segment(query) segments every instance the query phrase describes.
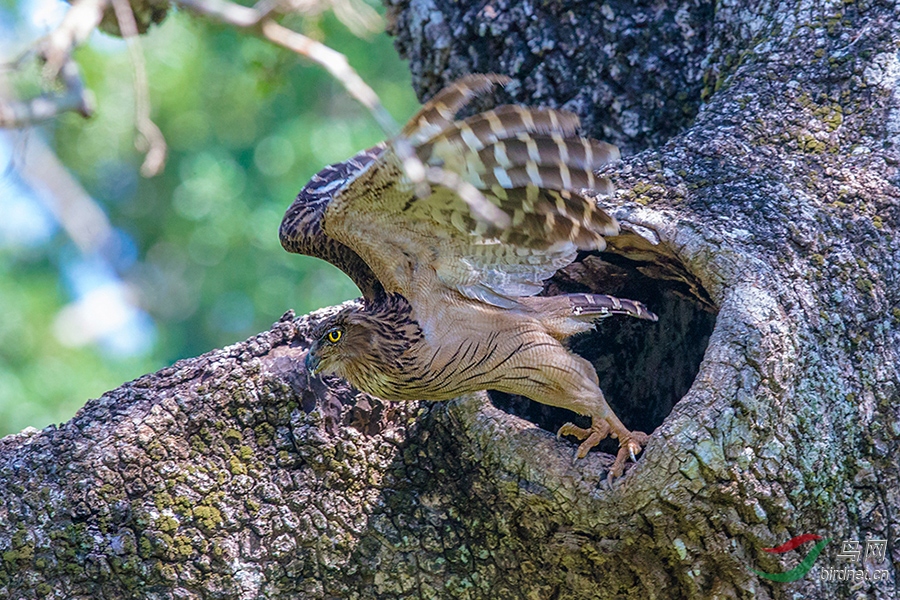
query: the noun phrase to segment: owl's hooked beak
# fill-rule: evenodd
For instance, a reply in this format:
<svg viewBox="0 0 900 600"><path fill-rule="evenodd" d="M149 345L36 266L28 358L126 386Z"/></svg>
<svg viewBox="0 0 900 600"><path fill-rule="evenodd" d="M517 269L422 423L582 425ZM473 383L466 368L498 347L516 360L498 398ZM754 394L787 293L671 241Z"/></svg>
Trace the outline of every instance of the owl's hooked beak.
<svg viewBox="0 0 900 600"><path fill-rule="evenodd" d="M305 365L307 372L311 375L316 375L319 371L321 367L320 360L316 353L319 344L315 343L310 347L305 360Z"/></svg>

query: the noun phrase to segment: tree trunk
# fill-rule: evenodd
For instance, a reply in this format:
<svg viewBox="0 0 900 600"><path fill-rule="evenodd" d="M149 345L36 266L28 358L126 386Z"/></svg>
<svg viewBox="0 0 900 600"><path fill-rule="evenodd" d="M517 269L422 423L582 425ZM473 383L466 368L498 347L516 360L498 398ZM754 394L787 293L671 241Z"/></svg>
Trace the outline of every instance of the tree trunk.
<svg viewBox="0 0 900 600"><path fill-rule="evenodd" d="M392 26L423 96L465 72L503 72L515 78L507 93L516 101L561 106L580 113L587 134L617 142L627 153L617 172L618 195L610 206L625 228L603 255L587 255L549 281L548 291L591 288L641 299L661 316L657 325L613 320L572 346L597 364L603 390L627 425L656 430L636 465L610 486L604 480L611 457L598 451L573 465L574 444L549 434L566 415L517 398L479 395L436 404L388 404L355 392L338 380L308 378L302 365L310 327L330 310L283 321L251 340L143 377L90 402L69 423L0 440L0 597L115 598L774 598L895 597L900 563L898 442L900 435L900 242L900 19L897 4L869 2L693 2L670 8L657 3L397 0L389 8ZM811 543L781 554L762 551L807 532L831 539L809 573L790 583L756 574L788 572L799 566ZM886 557L841 558L842 541L886 540ZM886 577L879 581L824 581L846 567Z"/></svg>

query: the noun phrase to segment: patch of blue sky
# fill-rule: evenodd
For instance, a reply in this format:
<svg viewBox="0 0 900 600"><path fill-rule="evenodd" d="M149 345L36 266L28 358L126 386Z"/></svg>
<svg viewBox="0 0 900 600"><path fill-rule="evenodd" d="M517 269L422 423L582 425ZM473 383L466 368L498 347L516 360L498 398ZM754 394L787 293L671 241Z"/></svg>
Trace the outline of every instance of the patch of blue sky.
<svg viewBox="0 0 900 600"><path fill-rule="evenodd" d="M38 247L47 243L58 228L54 218L35 197L33 193L20 179L14 167L14 134L0 131L0 186L0 249L13 250Z"/></svg>
<svg viewBox="0 0 900 600"><path fill-rule="evenodd" d="M152 351L156 338L156 328L152 318L137 304L137 295L131 287L120 279L111 265L100 257L68 254L60 259L61 272L68 291L73 301L61 309L54 322L54 332L58 340L65 345L77 347L95 343L109 358L142 356Z"/></svg>

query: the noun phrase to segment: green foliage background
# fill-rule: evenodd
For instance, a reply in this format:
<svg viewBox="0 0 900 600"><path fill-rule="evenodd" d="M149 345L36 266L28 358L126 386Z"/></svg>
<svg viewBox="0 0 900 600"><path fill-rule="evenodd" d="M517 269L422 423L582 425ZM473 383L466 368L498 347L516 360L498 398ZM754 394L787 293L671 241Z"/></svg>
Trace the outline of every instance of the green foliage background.
<svg viewBox="0 0 900 600"><path fill-rule="evenodd" d="M53 318L72 298L61 275L61 264L78 251L61 230L45 245L25 250L0 249L0 435L68 419L85 401L138 376L191 356L244 339L268 327L291 307L300 314L359 295L354 285L340 271L316 259L288 254L280 247L277 232L281 217L301 187L319 169L380 141L384 136L372 119L324 70L287 51L177 12L142 38L151 90L152 115L170 144L166 172L152 180L139 177L142 157L134 148L132 69L123 41L98 34L75 54L88 86L97 94L98 112L90 121L70 114L45 127L45 134L64 163L105 211L114 227L128 234L135 247L120 250L136 260L122 260L118 275L138 292L138 303L156 323L157 337L148 355L120 357L93 346L73 348L60 345L52 331ZM385 33L361 40L328 14L318 20L292 23L344 53L400 123L418 107L405 67Z"/></svg>

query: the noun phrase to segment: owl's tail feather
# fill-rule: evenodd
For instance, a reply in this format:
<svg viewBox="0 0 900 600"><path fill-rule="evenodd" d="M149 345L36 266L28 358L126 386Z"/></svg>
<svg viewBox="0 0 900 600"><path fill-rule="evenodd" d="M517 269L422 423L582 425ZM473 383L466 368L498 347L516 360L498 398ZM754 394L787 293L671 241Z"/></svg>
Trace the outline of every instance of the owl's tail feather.
<svg viewBox="0 0 900 600"><path fill-rule="evenodd" d="M652 312L641 302L607 295L578 293L566 295L571 307L571 316L579 320L591 321L611 316L617 314L626 315L655 322L658 321L658 316Z"/></svg>

